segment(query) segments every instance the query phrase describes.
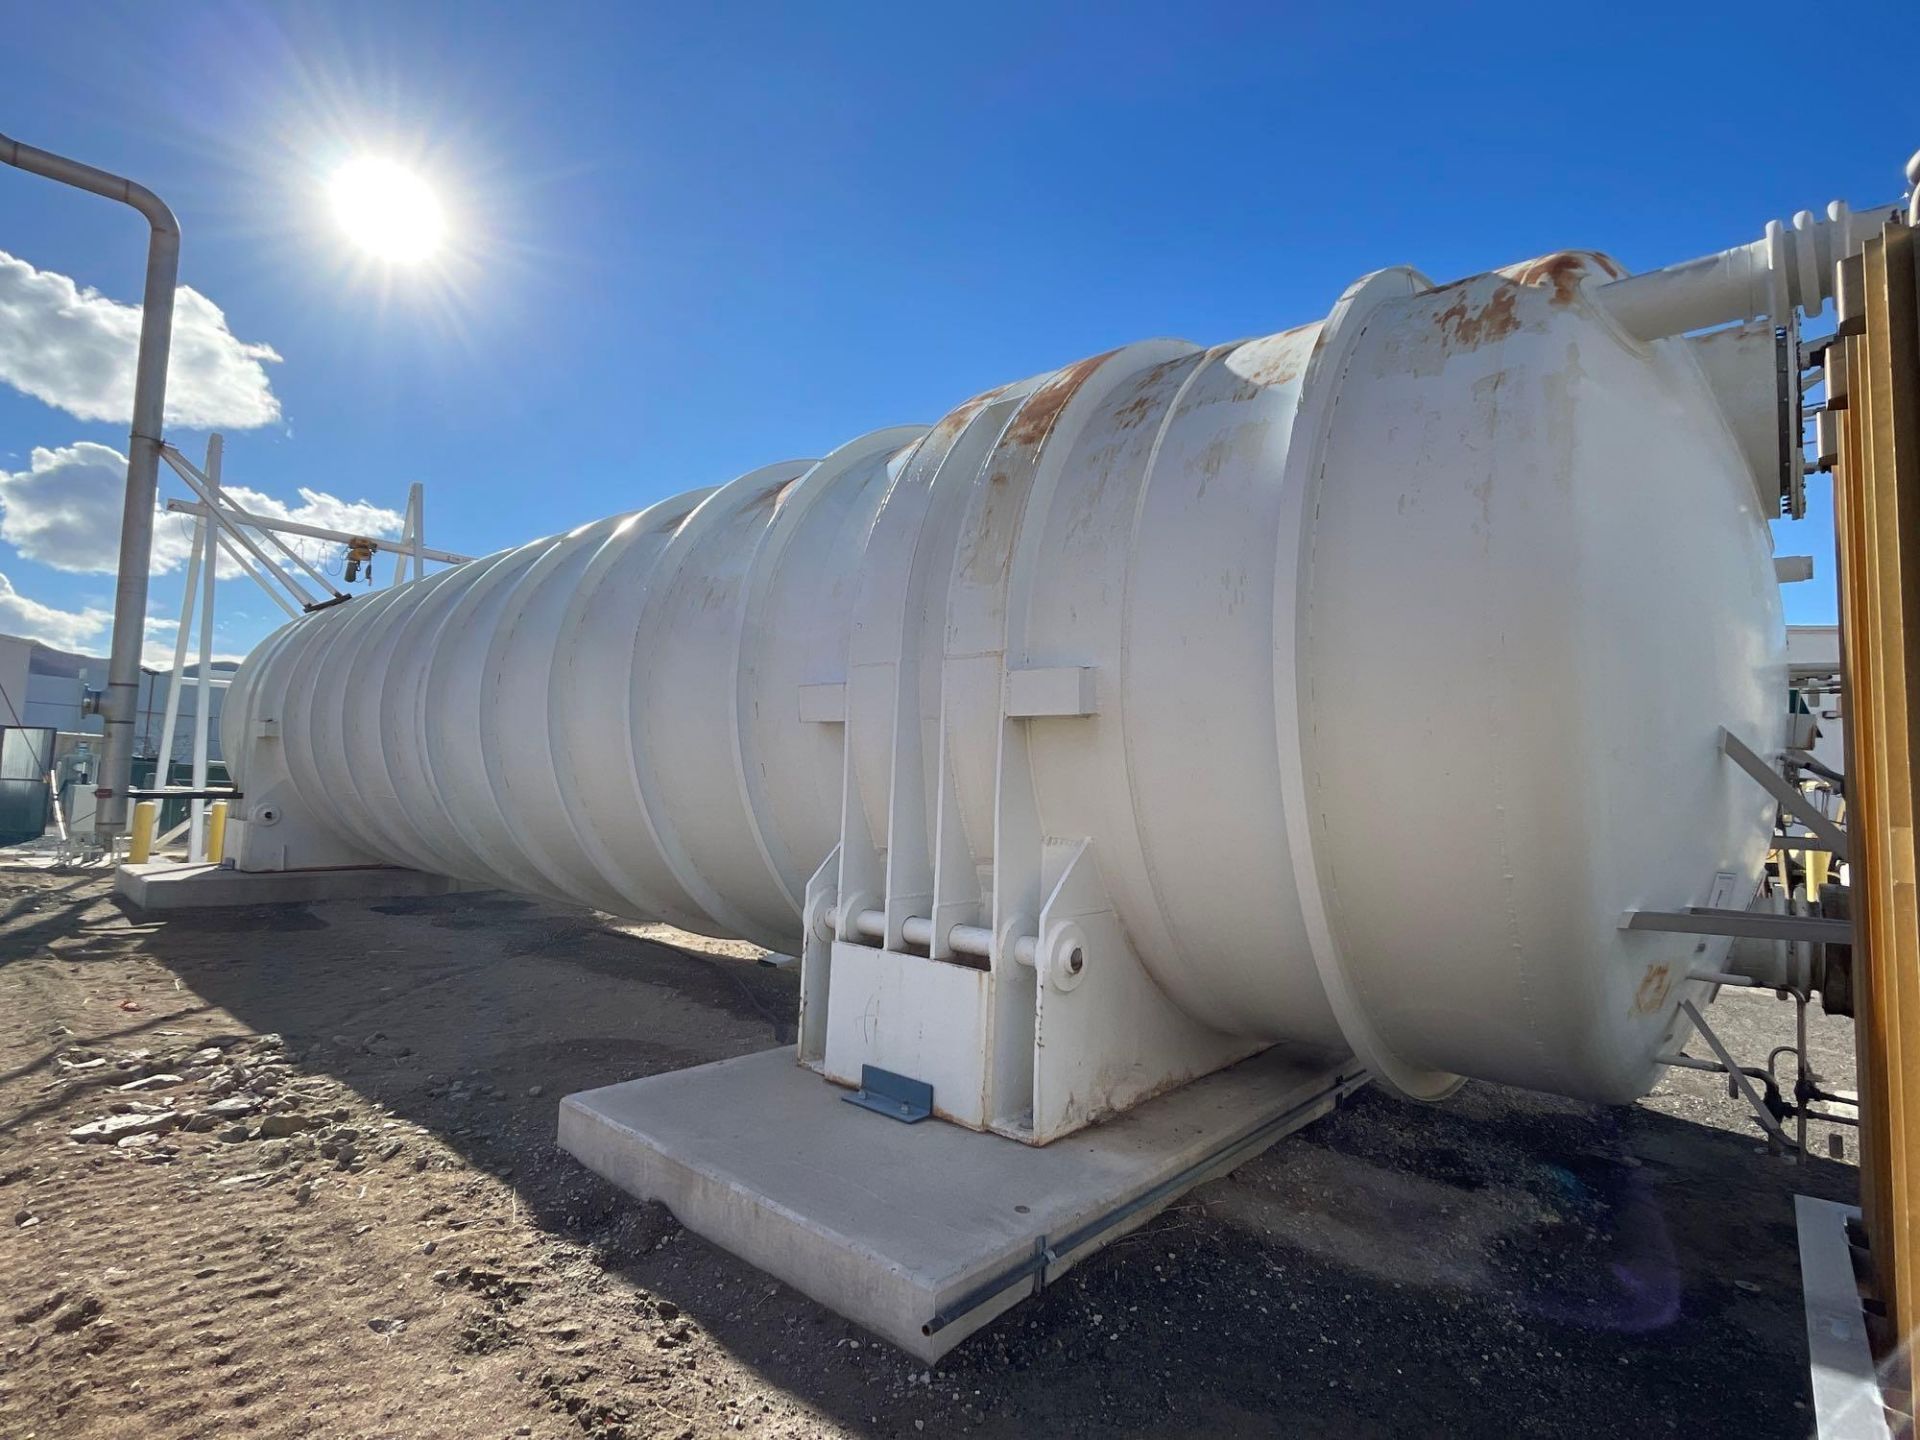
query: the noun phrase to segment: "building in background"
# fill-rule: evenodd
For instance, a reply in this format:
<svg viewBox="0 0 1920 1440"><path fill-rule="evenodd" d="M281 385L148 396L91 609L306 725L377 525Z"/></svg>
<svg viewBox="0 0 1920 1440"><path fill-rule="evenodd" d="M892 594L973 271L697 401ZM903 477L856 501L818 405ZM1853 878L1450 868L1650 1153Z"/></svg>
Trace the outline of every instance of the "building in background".
<svg viewBox="0 0 1920 1440"><path fill-rule="evenodd" d="M1818 732L1812 752L1815 758L1836 772L1844 772L1845 749L1840 687L1840 641L1838 625L1788 626L1788 649L1790 682L1817 720Z"/></svg>
<svg viewBox="0 0 1920 1440"><path fill-rule="evenodd" d="M101 717L83 714L82 691L102 689L107 677L107 659L62 651L30 639L0 635L0 725L47 727L66 734L101 734ZM156 758L161 739L171 674L143 669L136 713L134 755ZM179 762L192 759L194 720L199 697L198 665L189 665L183 687L171 758ZM219 714L225 689L236 666L233 662L214 662L211 675L209 758L220 759Z"/></svg>

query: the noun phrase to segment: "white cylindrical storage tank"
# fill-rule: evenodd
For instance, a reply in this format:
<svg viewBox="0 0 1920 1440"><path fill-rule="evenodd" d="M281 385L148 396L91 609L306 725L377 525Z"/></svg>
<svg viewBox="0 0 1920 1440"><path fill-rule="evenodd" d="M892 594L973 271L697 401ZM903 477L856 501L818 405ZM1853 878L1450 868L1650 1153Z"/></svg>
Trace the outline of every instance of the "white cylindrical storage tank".
<svg viewBox="0 0 1920 1440"><path fill-rule="evenodd" d="M792 462L303 617L264 642L233 679L222 738L245 798L240 864L250 868L382 860L796 950L810 876L854 837L884 859L889 894L941 893L934 869L980 879L968 934L993 929L997 802L1015 752L1040 835L1086 838L1131 945L1170 1005L1221 1034L1350 1050L1405 1092L1437 1096L1464 1074L1591 1098L1624 1099L1647 1089L1692 972L1715 969L1726 942L1621 928L1626 911L1746 903L1765 856L1773 803L1718 752L1722 726L1765 753L1782 745L1787 672L1765 505L1688 341L1639 341L1611 321L1586 279L1596 257L1567 256L1438 288L1401 269L1359 281L1321 324L1211 349L1148 341L974 399L930 429L882 430L815 462ZM989 965L1017 963L998 930Z"/></svg>

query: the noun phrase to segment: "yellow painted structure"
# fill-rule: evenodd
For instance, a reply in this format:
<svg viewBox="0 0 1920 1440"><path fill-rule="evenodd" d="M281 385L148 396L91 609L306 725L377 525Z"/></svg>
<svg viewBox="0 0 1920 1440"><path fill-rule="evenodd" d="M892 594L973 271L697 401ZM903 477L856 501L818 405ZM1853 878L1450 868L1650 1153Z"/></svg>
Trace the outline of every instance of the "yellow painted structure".
<svg viewBox="0 0 1920 1440"><path fill-rule="evenodd" d="M134 808L129 841L128 862L132 864L144 864L150 861L159 808L155 801L140 801Z"/></svg>
<svg viewBox="0 0 1920 1440"><path fill-rule="evenodd" d="M229 805L228 801L215 801L209 806L206 822L206 835L205 854L207 862L218 865L224 858L224 844Z"/></svg>
<svg viewBox="0 0 1920 1440"><path fill-rule="evenodd" d="M1920 807L1913 757L1920 734L1920 416L1920 246L1912 229L1896 220L1841 269L1839 340L1843 364L1828 371L1844 378L1827 396L1840 421L1835 500L1846 716L1848 803L1862 1154L1862 1202L1868 1241L1872 1297L1885 1314L1878 1340L1889 1408L1911 1411L1909 1345L1920 1322L1920 1077L1920 912L1916 906L1915 816Z"/></svg>

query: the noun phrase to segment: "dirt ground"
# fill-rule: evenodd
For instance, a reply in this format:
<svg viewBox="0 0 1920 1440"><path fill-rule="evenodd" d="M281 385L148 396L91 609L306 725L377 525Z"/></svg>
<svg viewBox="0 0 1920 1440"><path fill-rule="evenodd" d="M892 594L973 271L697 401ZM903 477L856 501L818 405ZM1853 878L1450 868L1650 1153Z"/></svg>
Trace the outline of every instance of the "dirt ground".
<svg viewBox="0 0 1920 1440"><path fill-rule="evenodd" d="M557 1099L566 1092L790 1042L797 978L748 951L501 895L148 917L120 907L102 876L0 868L0 1437L661 1437L858 1435L1803 1436L1812 1432L1791 1194L1854 1198L1853 1164L1822 1158L1797 1166L1765 1153L1754 1127L1713 1077L1679 1072L1642 1104L1609 1110L1480 1085L1434 1107L1370 1091L1093 1259L931 1368L916 1363L587 1174L552 1144ZM1711 1015L1744 1059L1791 1038L1791 1007L1740 994ZM1848 1023L1818 1019L1814 1038L1829 1079L1851 1088Z"/></svg>

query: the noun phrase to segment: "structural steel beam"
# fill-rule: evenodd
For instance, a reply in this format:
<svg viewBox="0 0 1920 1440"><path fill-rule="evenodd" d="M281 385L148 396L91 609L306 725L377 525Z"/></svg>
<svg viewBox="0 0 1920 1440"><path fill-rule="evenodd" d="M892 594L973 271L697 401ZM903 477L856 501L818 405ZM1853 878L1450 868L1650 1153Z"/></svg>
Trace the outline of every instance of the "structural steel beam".
<svg viewBox="0 0 1920 1440"><path fill-rule="evenodd" d="M1862 1202L1870 1244L1871 1282L1885 1316L1876 1338L1889 1408L1912 1413L1909 1344L1920 1321L1920 1216L1914 1166L1920 1147L1920 912L1916 904L1915 815L1920 806L1913 760L1920 710L1920 475L1920 249L1910 228L1896 219L1840 269L1838 331L1847 366L1845 392L1828 400L1841 416L1835 502L1844 668L1852 907L1856 931L1857 1036L1862 1150Z"/></svg>

